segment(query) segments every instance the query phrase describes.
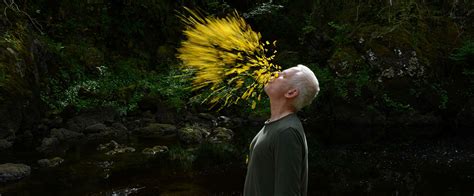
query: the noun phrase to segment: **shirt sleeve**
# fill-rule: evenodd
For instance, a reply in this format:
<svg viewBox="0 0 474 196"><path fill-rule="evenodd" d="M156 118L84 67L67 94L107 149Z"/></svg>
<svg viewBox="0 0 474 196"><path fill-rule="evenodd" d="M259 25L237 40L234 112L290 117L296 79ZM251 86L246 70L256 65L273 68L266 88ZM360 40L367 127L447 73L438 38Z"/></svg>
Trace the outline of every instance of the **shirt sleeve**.
<svg viewBox="0 0 474 196"><path fill-rule="evenodd" d="M297 130L292 128L289 128L279 134L276 140L274 151L275 161L275 183L274 194L279 196L300 195L301 193L302 172L304 153L303 143L302 139Z"/></svg>

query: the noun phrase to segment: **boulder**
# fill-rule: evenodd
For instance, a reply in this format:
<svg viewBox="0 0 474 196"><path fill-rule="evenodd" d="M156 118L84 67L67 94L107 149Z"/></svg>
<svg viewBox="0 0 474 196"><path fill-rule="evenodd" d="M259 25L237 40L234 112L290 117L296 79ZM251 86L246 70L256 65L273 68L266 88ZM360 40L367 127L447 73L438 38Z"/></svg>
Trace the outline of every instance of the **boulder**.
<svg viewBox="0 0 474 196"><path fill-rule="evenodd" d="M124 131L128 131L127 127L122 124L123 123L116 123L118 122L112 124L112 128L116 129L117 130Z"/></svg>
<svg viewBox="0 0 474 196"><path fill-rule="evenodd" d="M102 132L108 129L108 127L102 123L97 123L92 125L91 125L85 128L84 133L95 133Z"/></svg>
<svg viewBox="0 0 474 196"><path fill-rule="evenodd" d="M83 132L86 127L99 123L98 121L89 117L83 116L77 116L70 119L66 122L66 128L77 132Z"/></svg>
<svg viewBox="0 0 474 196"><path fill-rule="evenodd" d="M66 141L64 140L62 141L55 137L44 137L42 141L40 146L36 148L37 151L45 155L51 156L52 155L64 155L73 143L70 141ZM76 143L76 141L73 142Z"/></svg>
<svg viewBox="0 0 474 196"><path fill-rule="evenodd" d="M178 130L178 136L179 140L185 144L197 144L202 143L202 142L211 132L206 128L200 125L196 124L190 126L188 125Z"/></svg>
<svg viewBox="0 0 474 196"><path fill-rule="evenodd" d="M126 138L128 133L127 134L128 130L123 124L119 123L113 123L111 127L106 126L102 123L97 123L86 128L84 131L87 135L87 139L90 141L98 140L117 139L122 139Z"/></svg>
<svg viewBox="0 0 474 196"><path fill-rule="evenodd" d="M1 164L0 167L0 182L5 182L18 180L27 176L30 175L31 171L31 170L30 166L23 164L5 163L7 164Z"/></svg>
<svg viewBox="0 0 474 196"><path fill-rule="evenodd" d="M232 126L233 122L232 119L226 116L219 116L217 119L217 125L222 126L223 126L227 127Z"/></svg>
<svg viewBox="0 0 474 196"><path fill-rule="evenodd" d="M127 132L119 130L113 129L106 129L106 130L101 132L95 133L87 134L87 140L90 141L98 141L110 139L116 139L121 140L126 138L127 136Z"/></svg>
<svg viewBox="0 0 474 196"><path fill-rule="evenodd" d="M83 132L86 128L92 125L99 123L113 123L116 118L118 114L114 109L106 108L102 108L100 109L96 109L93 111L89 111L79 115L73 117L66 122L67 128L73 131L79 132Z"/></svg>
<svg viewBox="0 0 474 196"><path fill-rule="evenodd" d="M143 154L151 156L155 156L155 155L168 152L168 150L169 150L167 146L155 146L151 148L146 148L143 150L142 151Z"/></svg>
<svg viewBox="0 0 474 196"><path fill-rule="evenodd" d="M207 113L199 113L198 116L203 119L207 120L212 121L216 120L216 117L211 114Z"/></svg>
<svg viewBox="0 0 474 196"><path fill-rule="evenodd" d="M135 130L135 134L142 138L147 138L162 139L171 137L176 135L176 130L177 130L176 126L170 124L150 123L148 126L141 128L136 131Z"/></svg>
<svg viewBox="0 0 474 196"><path fill-rule="evenodd" d="M84 136L84 134L69 130L64 128L59 128L61 129L52 129L51 132L51 137L57 138L60 141L75 141L79 139Z"/></svg>
<svg viewBox="0 0 474 196"><path fill-rule="evenodd" d="M119 145L116 141L112 140L109 143L101 144L97 147L97 150L101 151L115 149L119 147Z"/></svg>
<svg viewBox="0 0 474 196"><path fill-rule="evenodd" d="M41 167L45 168L49 168L56 167L62 163L63 161L64 163L64 159L63 159L60 157L55 157L51 159L42 159L37 161L37 162Z"/></svg>
<svg viewBox="0 0 474 196"><path fill-rule="evenodd" d="M109 151L104 154L109 155L113 155L122 153L131 152L135 152L135 148L131 147L122 146L124 147L119 147L115 149Z"/></svg>
<svg viewBox="0 0 474 196"><path fill-rule="evenodd" d="M132 152L136 151L135 150L135 148L124 146L126 145L121 145L116 142L117 141L112 140L108 143L104 144L100 144L97 150L102 151L108 151L104 154L109 155L113 155L121 153Z"/></svg>
<svg viewBox="0 0 474 196"><path fill-rule="evenodd" d="M218 127L213 130L212 135L208 138L209 142L214 143L223 143L230 142L232 139L234 134L232 130L222 127Z"/></svg>

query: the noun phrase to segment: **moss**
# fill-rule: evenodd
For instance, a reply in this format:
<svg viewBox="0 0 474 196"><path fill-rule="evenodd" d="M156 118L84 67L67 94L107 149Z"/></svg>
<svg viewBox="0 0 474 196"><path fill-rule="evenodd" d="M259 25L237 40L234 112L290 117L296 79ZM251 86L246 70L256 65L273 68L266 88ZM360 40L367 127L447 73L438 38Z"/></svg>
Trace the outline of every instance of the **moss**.
<svg viewBox="0 0 474 196"><path fill-rule="evenodd" d="M30 52L27 50L25 45L28 45L26 35L26 30L24 26L19 25L18 24L16 28L5 32L2 36L0 42L0 47L2 48L2 52L0 54L0 88L12 97L23 96L27 96L31 94L30 87L30 83L32 79L29 77L32 71L31 64L28 63L32 61L31 60Z"/></svg>

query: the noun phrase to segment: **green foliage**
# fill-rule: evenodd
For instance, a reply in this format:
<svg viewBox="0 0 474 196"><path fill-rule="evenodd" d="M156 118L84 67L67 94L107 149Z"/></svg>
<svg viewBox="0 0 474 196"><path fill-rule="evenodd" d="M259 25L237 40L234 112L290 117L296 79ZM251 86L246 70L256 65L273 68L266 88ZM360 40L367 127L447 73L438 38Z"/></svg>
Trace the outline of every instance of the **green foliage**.
<svg viewBox="0 0 474 196"><path fill-rule="evenodd" d="M0 40L0 91L7 91L11 95L25 95L29 92L28 90L29 82L26 76L32 72L32 70L26 62L29 58L29 52L27 47L25 41L27 41L27 30L24 24L19 23L11 29L2 33ZM1 101L5 97L0 97Z"/></svg>
<svg viewBox="0 0 474 196"><path fill-rule="evenodd" d="M439 83L434 83L430 85L429 85L432 91L436 93L439 98L439 102L438 107L440 109L447 109L447 106L449 99L447 90L442 87Z"/></svg>
<svg viewBox="0 0 474 196"><path fill-rule="evenodd" d="M180 110L189 104L199 107L209 108L196 98L188 102L188 98L199 92L189 92L188 84L183 77L174 77L183 73L172 66L178 64L173 56L182 38L182 26L174 14L185 5L193 8L200 7L212 15L222 15L238 7L240 13L246 13L253 28L261 32L264 39L278 40L278 54L282 56L279 65L293 65L299 63L311 64L321 84L319 99L337 104L341 102L371 106L377 103L376 108L397 111L406 111L424 104L412 100L428 94L435 96L432 109L449 109L449 101L458 100L454 95L466 98L474 94L474 69L472 65L474 50L474 40L465 40L461 47L449 55L458 39L467 39L472 33L472 17L467 17L473 5L468 1L444 1L428 2L415 0L391 1L346 2L325 0L309 1L292 1L284 0L267 3L246 1L238 2L215 0L198 1L146 0L119 0L111 2L97 0L89 1L52 1L40 0L18 3L21 13L10 8L6 9L6 17L2 18L5 30L0 41L0 89L27 89L29 84L17 82L19 72L15 72L17 64L30 69L37 68L36 62L30 62L26 57L33 57L33 61L41 61L45 73L40 73L42 100L59 112L69 105L80 109L108 105L116 108L125 114L135 109L143 96L156 96L167 104ZM406 95L396 93L397 89L390 89L384 86L384 82L377 81L383 66L397 64L399 59L392 51L396 48L414 50L426 70L422 80L412 81L406 79L407 83L413 84ZM269 115L268 99L263 95L255 111L237 105L226 110L257 116ZM38 39L46 45L46 57L29 52L29 41ZM46 34L40 35L32 33L36 29L25 13L40 22ZM362 58L369 49L376 53L379 61L372 61Z"/></svg>
<svg viewBox="0 0 474 196"><path fill-rule="evenodd" d="M408 0L406 1L394 2L391 4L385 6L380 9L377 15L383 20L392 25L401 25L408 24L412 25L422 18L425 14L426 9L423 5L416 2L416 0Z"/></svg>
<svg viewBox="0 0 474 196"><path fill-rule="evenodd" d="M457 49L450 57L450 59L456 62L461 68L462 74L467 78L469 85L467 89L466 94L469 96L474 95L474 67L472 63L474 60L474 40L470 39L472 40L467 40L463 43L462 47Z"/></svg>
<svg viewBox="0 0 474 196"><path fill-rule="evenodd" d="M128 59L118 62L114 70L105 65L96 67L96 74L91 74L87 73L80 66L75 69L62 69L57 78L51 79L47 90L43 92L42 99L52 108L59 111L63 110L67 106L73 106L79 109L91 108L101 106L110 106L117 109L121 114L125 114L136 109L139 101L145 96L157 96L162 98L173 107L178 109L183 108L186 103L186 97L188 94L186 81L179 78L175 77L177 70L173 69L165 73L148 72L144 70L140 70L136 66L144 63L139 59Z"/></svg>
<svg viewBox="0 0 474 196"><path fill-rule="evenodd" d="M403 112L412 111L413 109L411 105L409 104L405 104L393 99L393 98L386 94L383 94L381 98L381 105L378 107L384 108L390 110L388 111Z"/></svg>
<svg viewBox="0 0 474 196"><path fill-rule="evenodd" d="M468 40L464 42L461 48L457 49L449 58L453 60L459 62L471 63L474 58L474 40Z"/></svg>
<svg viewBox="0 0 474 196"><path fill-rule="evenodd" d="M321 86L321 91L318 96L322 97L331 96L335 97L349 103L356 102L364 100L363 90L366 89L372 88L371 86L377 84L373 84L371 77L368 70L364 69L355 72L345 76L339 76L330 69L326 67L322 68L319 66L311 67L318 79Z"/></svg>
<svg viewBox="0 0 474 196"><path fill-rule="evenodd" d="M339 24L333 21L332 21L327 24L334 30L334 31L333 35L331 39L334 43L336 47L340 47L345 45L351 42L351 38L349 34L351 31L349 24Z"/></svg>

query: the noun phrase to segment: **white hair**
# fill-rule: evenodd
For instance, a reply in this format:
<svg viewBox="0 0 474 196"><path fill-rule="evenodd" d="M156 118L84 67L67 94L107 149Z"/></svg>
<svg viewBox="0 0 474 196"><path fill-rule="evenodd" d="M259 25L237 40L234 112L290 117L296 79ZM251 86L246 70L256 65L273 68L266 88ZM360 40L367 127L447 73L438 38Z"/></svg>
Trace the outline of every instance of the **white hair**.
<svg viewBox="0 0 474 196"><path fill-rule="evenodd" d="M299 90L299 94L295 99L293 103L293 105L297 111L301 110L304 107L310 104L313 100L318 94L320 90L319 85L319 83L315 75L312 70L305 66L301 64L299 64L295 67L299 70L292 78L292 82L291 83Z"/></svg>

